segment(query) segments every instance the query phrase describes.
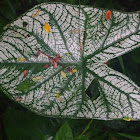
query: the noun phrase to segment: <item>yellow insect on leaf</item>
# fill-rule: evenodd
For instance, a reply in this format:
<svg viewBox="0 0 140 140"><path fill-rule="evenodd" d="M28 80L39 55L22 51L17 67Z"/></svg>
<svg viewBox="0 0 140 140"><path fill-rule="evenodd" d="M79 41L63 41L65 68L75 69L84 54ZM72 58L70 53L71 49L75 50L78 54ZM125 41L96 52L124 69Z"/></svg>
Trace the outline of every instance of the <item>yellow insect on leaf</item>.
<svg viewBox="0 0 140 140"><path fill-rule="evenodd" d="M62 71L60 72L62 77L66 78L66 75L64 71Z"/></svg>
<svg viewBox="0 0 140 140"><path fill-rule="evenodd" d="M44 28L47 33L51 32L50 31L50 28L48 23L45 23Z"/></svg>
<svg viewBox="0 0 140 140"><path fill-rule="evenodd" d="M73 73L77 72L77 69L73 69L72 71Z"/></svg>
<svg viewBox="0 0 140 140"><path fill-rule="evenodd" d="M57 94L56 92L56 98L59 98L60 97L58 92Z"/></svg>
<svg viewBox="0 0 140 140"><path fill-rule="evenodd" d="M25 62L26 59L23 57L18 57L16 61L19 62Z"/></svg>
<svg viewBox="0 0 140 140"><path fill-rule="evenodd" d="M127 121L131 121L131 118L127 117L124 117L123 120Z"/></svg>

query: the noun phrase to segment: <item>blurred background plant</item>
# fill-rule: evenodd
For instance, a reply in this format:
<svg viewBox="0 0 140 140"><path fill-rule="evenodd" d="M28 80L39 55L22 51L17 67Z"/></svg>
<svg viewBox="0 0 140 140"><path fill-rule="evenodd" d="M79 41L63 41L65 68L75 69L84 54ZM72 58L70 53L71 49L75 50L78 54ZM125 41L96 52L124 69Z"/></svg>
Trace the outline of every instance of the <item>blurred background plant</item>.
<svg viewBox="0 0 140 140"><path fill-rule="evenodd" d="M139 131L140 125L140 121L136 121L126 122L122 120L115 120L107 121L99 120L77 119L78 120L73 119L69 119L61 118L63 119L54 118L50 118L39 116L22 107L21 105L12 101L6 97L0 89L0 140L49 140L53 139L58 140L70 140L74 139L83 140L127 140L133 139L136 140L140 140L140 135ZM45 2L63 2L71 4L75 4L78 5L78 0L0 0L0 35L3 31L3 28L9 23L13 21L29 9L33 7L34 5ZM108 66L112 68L125 74L131 79L140 87L140 48L138 48L133 51L129 53L108 62ZM103 0L101 1L97 0L91 1L93 0L81 0L81 4L86 5L103 8L110 9L116 9L122 11L132 12L135 11L139 11L140 1L136 0L127 0L127 2L124 0L109 0L107 1ZM87 95L92 96L94 91L94 98L95 96L96 88L95 83L92 83L87 90Z"/></svg>

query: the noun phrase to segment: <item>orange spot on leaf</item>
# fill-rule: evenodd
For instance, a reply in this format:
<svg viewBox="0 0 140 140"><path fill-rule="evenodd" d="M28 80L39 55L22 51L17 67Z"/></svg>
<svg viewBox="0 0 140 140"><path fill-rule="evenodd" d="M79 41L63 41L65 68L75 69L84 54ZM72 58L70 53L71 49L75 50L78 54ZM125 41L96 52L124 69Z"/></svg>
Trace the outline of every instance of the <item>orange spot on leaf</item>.
<svg viewBox="0 0 140 140"><path fill-rule="evenodd" d="M60 56L61 55L57 54L55 59L53 58L50 59L50 62L53 67L54 65L54 69L55 68L59 67L57 66L57 62L59 62Z"/></svg>
<svg viewBox="0 0 140 140"><path fill-rule="evenodd" d="M48 23L45 23L44 28L47 33L51 32L50 31L50 28Z"/></svg>
<svg viewBox="0 0 140 140"><path fill-rule="evenodd" d="M40 51L38 51L36 55L33 57L37 58L40 54Z"/></svg>
<svg viewBox="0 0 140 140"><path fill-rule="evenodd" d="M57 54L55 60L57 62L59 62L60 56L61 55Z"/></svg>
<svg viewBox="0 0 140 140"><path fill-rule="evenodd" d="M107 60L106 62L103 63L107 65L108 63L108 62Z"/></svg>
<svg viewBox="0 0 140 140"><path fill-rule="evenodd" d="M23 98L21 97L20 97L15 100L18 101L19 101Z"/></svg>
<svg viewBox="0 0 140 140"><path fill-rule="evenodd" d="M49 66L47 63L45 66L41 66L44 68L48 68Z"/></svg>
<svg viewBox="0 0 140 140"><path fill-rule="evenodd" d="M54 68L55 68L59 67L57 66L57 62L54 61L54 66L53 64Z"/></svg>
<svg viewBox="0 0 140 140"><path fill-rule="evenodd" d="M58 54L57 53L56 58L59 58L60 56L60 54Z"/></svg>
<svg viewBox="0 0 140 140"><path fill-rule="evenodd" d="M32 17L35 18L40 12L39 8L36 14L35 15L33 10Z"/></svg>
<svg viewBox="0 0 140 140"><path fill-rule="evenodd" d="M51 65L55 67L53 68L57 68L57 63L52 57L50 60Z"/></svg>
<svg viewBox="0 0 140 140"><path fill-rule="evenodd" d="M24 70L23 73L25 77L27 74L27 70Z"/></svg>
<svg viewBox="0 0 140 140"><path fill-rule="evenodd" d="M112 13L109 9L106 13L105 18L106 20L110 19Z"/></svg>

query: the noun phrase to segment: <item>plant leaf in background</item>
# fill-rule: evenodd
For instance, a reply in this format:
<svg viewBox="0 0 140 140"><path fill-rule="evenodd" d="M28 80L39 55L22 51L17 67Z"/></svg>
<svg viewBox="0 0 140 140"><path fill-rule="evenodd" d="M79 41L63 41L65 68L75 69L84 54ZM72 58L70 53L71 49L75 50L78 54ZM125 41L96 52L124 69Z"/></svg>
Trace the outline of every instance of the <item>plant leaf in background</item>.
<svg viewBox="0 0 140 140"><path fill-rule="evenodd" d="M54 136L55 135L57 131L61 126L64 122L65 121L61 119L61 122L58 122L57 119L48 118L40 116L39 116L35 114L30 111L26 110L22 110L11 108L10 108L6 111L3 122L5 127L5 131L8 140L26 140L24 139L31 140L52 140L52 136Z"/></svg>
<svg viewBox="0 0 140 140"><path fill-rule="evenodd" d="M88 136L84 136L84 135L89 128L93 120L91 120L88 124L84 130L76 139L88 139Z"/></svg>
<svg viewBox="0 0 140 140"><path fill-rule="evenodd" d="M72 130L67 122L65 122L58 131L55 137L54 136L54 140L73 140L73 137Z"/></svg>
<svg viewBox="0 0 140 140"><path fill-rule="evenodd" d="M122 136L123 136L132 140L140 140L140 137L138 137L126 134L121 133L117 133Z"/></svg>
<svg viewBox="0 0 140 140"><path fill-rule="evenodd" d="M110 60L123 54L135 48L139 47L139 22L139 13L123 13L111 10L111 17L105 20L106 10L89 7L85 6L81 6L80 20L82 52L80 54L79 35L71 32L75 29L78 29L79 16L78 12L80 7L61 3L51 3L49 4L41 4L36 6L28 11L22 16L12 23L10 25L5 32L1 35L0 42L0 85L4 92L12 99L16 101L16 99L21 97L19 103L38 114L46 116L78 118L94 118L106 120L113 119L121 119L124 117L129 117L133 120L140 119L140 88L132 81L124 75L108 67L105 63ZM99 93L97 98L91 99L85 92L93 80L96 80L97 86ZM45 31L44 26L47 22L49 26L49 33ZM61 74L62 70L67 75L65 79ZM23 71L26 69L29 72L24 76ZM39 11L40 11L35 18L31 16ZM53 66L42 68L44 66L52 64L53 59ZM59 93L61 99L56 98L56 93ZM18 58L25 58L24 61L17 61ZM56 61L56 57L59 53L60 57L58 61ZM42 77L41 79L33 80L32 79L38 77ZM72 72L75 68L77 71ZM72 54L68 56L64 54Z"/></svg>

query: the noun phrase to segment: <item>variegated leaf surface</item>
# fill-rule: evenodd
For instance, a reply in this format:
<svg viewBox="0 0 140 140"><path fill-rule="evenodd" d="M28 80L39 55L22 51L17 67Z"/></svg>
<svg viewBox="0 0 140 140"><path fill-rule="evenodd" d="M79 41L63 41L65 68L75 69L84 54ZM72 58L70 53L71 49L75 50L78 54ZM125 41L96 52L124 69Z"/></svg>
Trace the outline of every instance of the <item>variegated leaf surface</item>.
<svg viewBox="0 0 140 140"><path fill-rule="evenodd" d="M43 3L32 8L12 23L8 25L6 31L1 35L0 42L0 85L3 91L12 99L40 115L57 117L80 118L94 118L106 120L113 119L121 119L124 117L129 117L133 120L140 119L140 88L132 81L124 75L110 68L104 64L107 61L118 56L119 56L140 46L139 13L124 13L112 10L111 18L107 20L105 18L106 10L89 7L85 6L81 6L80 21L81 52L80 50L78 29L79 27L79 7L77 6L60 3ZM91 100L85 92L90 84L96 78L100 95L97 99ZM50 58L56 59L57 54L60 54L61 58L57 64L59 66L56 68ZM74 70L71 74L68 70L68 68Z"/></svg>

